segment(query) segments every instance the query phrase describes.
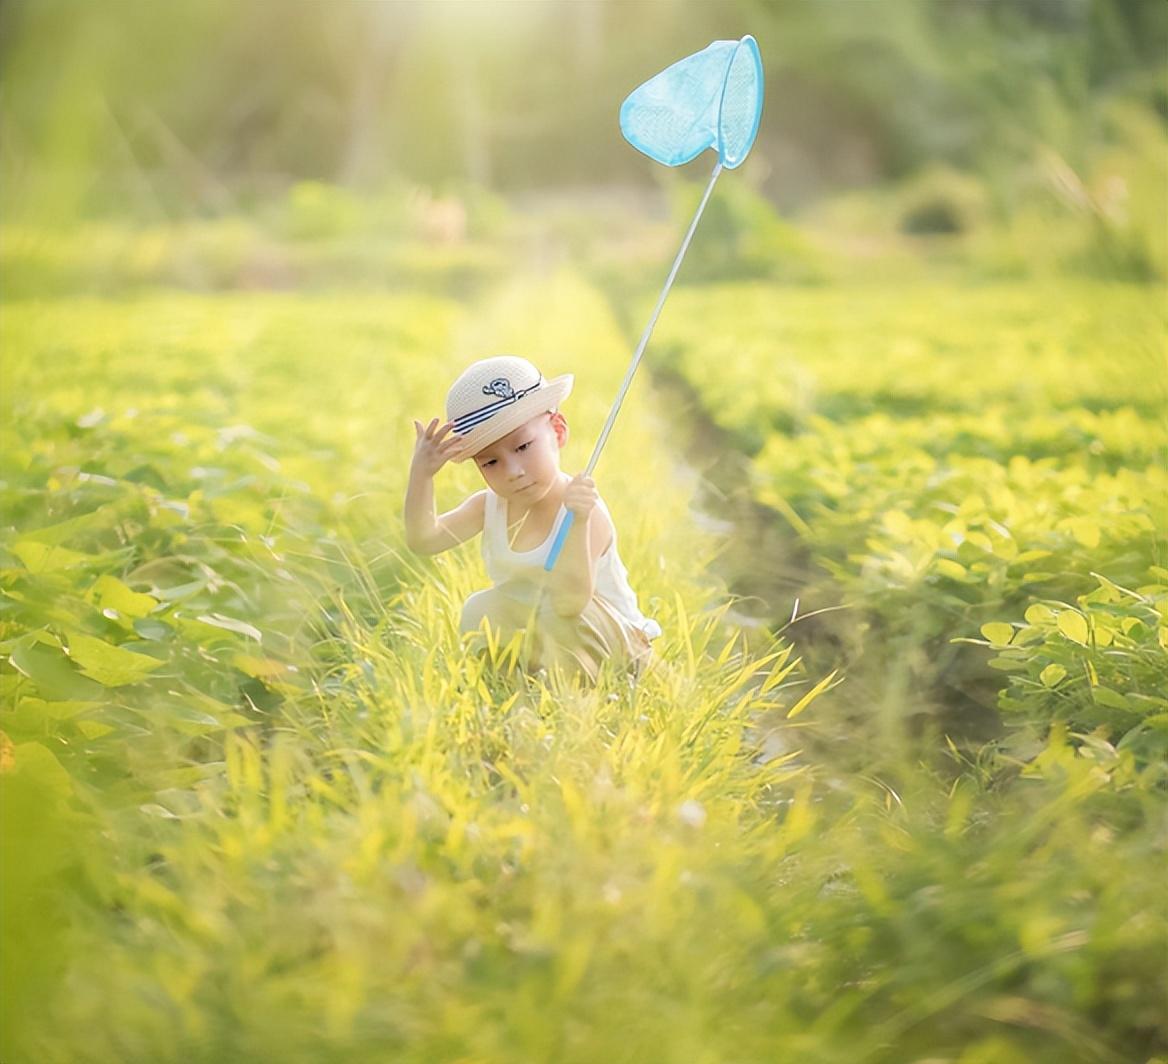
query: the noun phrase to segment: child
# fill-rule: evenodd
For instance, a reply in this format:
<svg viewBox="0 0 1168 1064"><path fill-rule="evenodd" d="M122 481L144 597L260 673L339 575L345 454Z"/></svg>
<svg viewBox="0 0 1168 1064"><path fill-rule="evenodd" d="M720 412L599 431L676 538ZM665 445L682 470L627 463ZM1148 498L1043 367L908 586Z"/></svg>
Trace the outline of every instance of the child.
<svg viewBox="0 0 1168 1064"><path fill-rule="evenodd" d="M494 587L472 594L462 608L460 631L475 631L486 621L506 639L522 629L530 649L529 668L561 667L596 680L602 660L613 660L639 673L653 656L649 640L661 634L659 624L642 616L617 549L614 525L591 477L561 473L558 454L568 439L568 424L557 408L573 389L571 373L546 381L532 363L519 357L499 356L474 362L454 383L447 396L447 423L415 421L416 443L405 502L406 541L411 550L427 555L444 551L482 532L483 558ZM433 477L446 462L473 458L487 486L447 513L435 517ZM568 510L576 515L552 572L543 571L554 538Z"/></svg>

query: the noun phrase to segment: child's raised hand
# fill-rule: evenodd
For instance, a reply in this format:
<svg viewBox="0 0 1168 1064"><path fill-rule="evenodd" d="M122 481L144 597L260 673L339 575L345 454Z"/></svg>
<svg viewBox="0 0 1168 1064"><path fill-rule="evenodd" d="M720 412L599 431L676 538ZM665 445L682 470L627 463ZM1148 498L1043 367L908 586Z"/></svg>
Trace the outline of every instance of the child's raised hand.
<svg viewBox="0 0 1168 1064"><path fill-rule="evenodd" d="M434 418L425 428L418 420L414 421L417 436L415 450L412 462L412 470L432 478L449 459L449 455L456 449L460 441L459 437L453 436L444 439L454 426L452 421L439 425L438 419Z"/></svg>
<svg viewBox="0 0 1168 1064"><path fill-rule="evenodd" d="M564 502L565 508L575 514L578 519L585 519L596 505L599 498L593 479L581 473L573 477L565 489Z"/></svg>

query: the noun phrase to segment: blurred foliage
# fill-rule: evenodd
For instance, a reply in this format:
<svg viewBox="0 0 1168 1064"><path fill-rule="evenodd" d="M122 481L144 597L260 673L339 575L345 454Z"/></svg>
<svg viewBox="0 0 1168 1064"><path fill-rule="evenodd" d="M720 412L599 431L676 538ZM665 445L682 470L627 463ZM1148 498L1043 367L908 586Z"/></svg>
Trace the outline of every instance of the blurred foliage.
<svg viewBox="0 0 1168 1064"><path fill-rule="evenodd" d="M904 233L921 235L936 234L963 234L984 225L988 206L986 193L982 184L968 175L945 166L927 168L899 188L898 228Z"/></svg>
<svg viewBox="0 0 1168 1064"><path fill-rule="evenodd" d="M783 283L812 284L824 281L827 276L826 257L810 237L797 227L783 220L768 200L744 183L731 178L719 182L704 211L680 277L683 282L694 283L748 279L770 280ZM685 232L707 186L672 180L669 184L673 218L678 232Z"/></svg>
<svg viewBox="0 0 1168 1064"><path fill-rule="evenodd" d="M497 276L511 260L507 247L513 236L509 210L498 197L482 189L454 189L440 196L422 187L395 183L376 195L359 195L344 187L301 181L249 213L131 225L112 220L80 222L66 230L11 224L0 231L0 267L9 297L66 293L106 294L162 286L199 290L302 289L336 288L378 290L426 288L445 295L467 295Z"/></svg>
<svg viewBox="0 0 1168 1064"><path fill-rule="evenodd" d="M987 173L973 173L934 163L896 183L828 198L804 215L805 227L834 250L834 274L844 270L854 276L897 269L906 274L928 275L939 265L990 279L1074 275L1162 283L1168 276L1168 130L1154 113L1127 100L1098 107L1098 133L1075 167L1063 154L1040 142L1031 145L1029 157L1002 182Z"/></svg>
<svg viewBox="0 0 1168 1064"><path fill-rule="evenodd" d="M621 141L615 119L623 96L653 72L714 38L754 33L763 52L769 90L757 147L742 173L784 209L817 201L827 193L900 179L942 164L984 179L997 207L1010 213L1038 149L1055 154L1076 174L1086 175L1106 147L1117 106L1162 137L1168 113L1168 10L1157 0L882 1L878 8L794 0L658 0L635 4L606 0L498 4L463 2L234 4L219 0L159 7L116 1L79 7L67 0L10 0L0 12L6 207L48 222L95 211L158 217L241 208L297 179L376 189L395 179L435 186L454 180L511 193L527 188L646 180L653 167ZM1109 157L1123 177L1128 163Z"/></svg>
<svg viewBox="0 0 1168 1064"><path fill-rule="evenodd" d="M498 269L499 260L458 244L512 238L515 220L503 203L554 190L578 204L586 187L607 186L617 195L662 189L679 225L708 166L700 159L671 176L636 153L619 136L616 117L623 96L658 68L717 37L755 33L767 69L767 100L755 152L714 197L683 281L741 277L811 283L899 263L910 272L922 256L998 278L1072 273L1146 281L1168 278L1168 9L1155 0L884 1L862 18L850 4L739 0L711 5L692 0L533 2L495 6L461 1L240 6L217 0L167 10L119 1L80 8L63 0L12 0L1 9L0 202L9 221L59 229L104 218L155 229L207 219L262 228L243 264L164 270L166 282L201 287L237 283L286 287L331 271L346 283L392 284L435 259L412 248L378 255L360 237L377 233L388 245L421 238L448 246L450 291L468 291L478 270ZM637 284L640 275L620 270L620 259L641 263L637 229L619 252L581 253L616 285ZM606 212L585 210L574 222L565 215L550 231L579 253L579 235L594 239ZM34 289L41 266L19 250L8 272L21 292ZM315 245L288 258L272 246L272 236ZM775 210L802 214L798 231Z"/></svg>

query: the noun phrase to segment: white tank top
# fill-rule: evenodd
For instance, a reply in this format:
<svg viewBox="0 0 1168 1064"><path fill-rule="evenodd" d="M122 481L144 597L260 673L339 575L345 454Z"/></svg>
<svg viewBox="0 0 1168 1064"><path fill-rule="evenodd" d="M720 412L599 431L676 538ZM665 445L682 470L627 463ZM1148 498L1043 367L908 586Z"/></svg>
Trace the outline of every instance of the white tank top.
<svg viewBox="0 0 1168 1064"><path fill-rule="evenodd" d="M521 588L528 584L533 595L538 585L533 578L543 569L557 533L567 512L565 507L561 505L548 535L542 543L528 551L513 551L509 545L506 523L506 506L502 499L490 489L486 490L482 553L488 575L495 585L510 582ZM651 639L663 634L657 621L645 617L639 610L635 593L629 584L627 570L619 556L614 525L613 540L597 561L596 592L610 603L633 626L640 629ZM601 499L597 504L608 514L606 505Z"/></svg>

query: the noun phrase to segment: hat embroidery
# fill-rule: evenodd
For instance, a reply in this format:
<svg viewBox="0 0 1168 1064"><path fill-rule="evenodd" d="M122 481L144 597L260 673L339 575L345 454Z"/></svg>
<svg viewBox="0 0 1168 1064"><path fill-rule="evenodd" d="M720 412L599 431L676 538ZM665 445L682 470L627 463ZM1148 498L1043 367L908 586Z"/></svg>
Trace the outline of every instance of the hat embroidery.
<svg viewBox="0 0 1168 1064"><path fill-rule="evenodd" d="M456 434L465 435L484 421L488 420L503 408L516 402L528 394L540 388L544 382L541 375L534 384L527 388L516 391L508 378L503 377L495 378L482 387L482 393L501 397L494 402L454 419L453 428Z"/></svg>
<svg viewBox="0 0 1168 1064"><path fill-rule="evenodd" d="M510 399L515 396L515 392L508 378L502 377L494 379L482 388L483 393L489 395L495 395L501 398Z"/></svg>

